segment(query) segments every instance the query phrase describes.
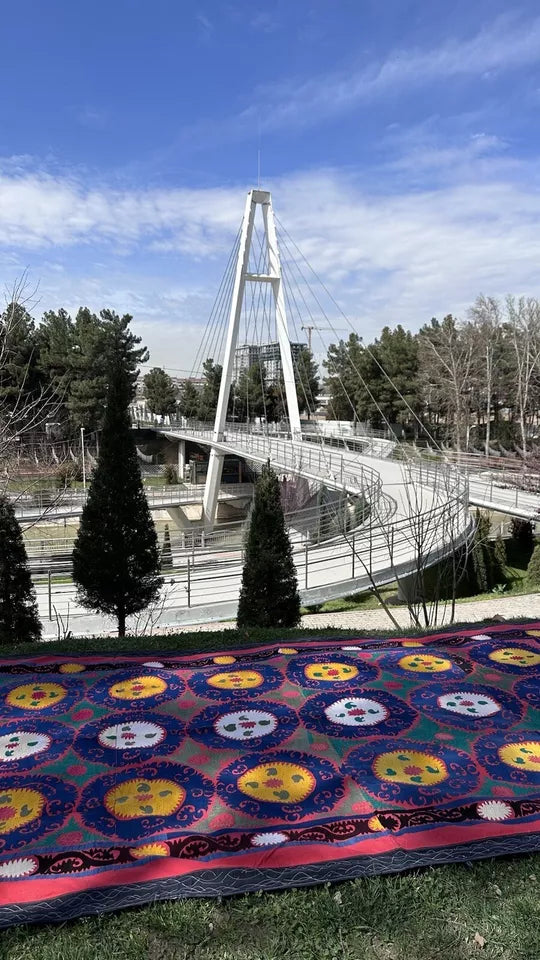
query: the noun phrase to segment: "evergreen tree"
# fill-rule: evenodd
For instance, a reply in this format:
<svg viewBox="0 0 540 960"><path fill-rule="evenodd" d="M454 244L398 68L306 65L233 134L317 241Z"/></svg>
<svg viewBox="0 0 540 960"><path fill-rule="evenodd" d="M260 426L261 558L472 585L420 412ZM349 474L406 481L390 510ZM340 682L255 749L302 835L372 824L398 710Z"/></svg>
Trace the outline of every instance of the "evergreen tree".
<svg viewBox="0 0 540 960"><path fill-rule="evenodd" d="M504 583L506 580L506 573L507 555L505 542L501 535L498 535L493 545L493 560L495 584L500 583Z"/></svg>
<svg viewBox="0 0 540 960"><path fill-rule="evenodd" d="M199 396L198 417L201 421L207 421L212 419L215 415L219 393L222 371L221 365L214 363L213 359L209 358L203 363L203 372L205 381L201 392Z"/></svg>
<svg viewBox="0 0 540 960"><path fill-rule="evenodd" d="M64 424L68 418L67 400L70 394L73 379L74 349L75 344L73 319L63 308L56 312L52 311L46 312L38 331L40 369L47 380L56 399L55 420Z"/></svg>
<svg viewBox="0 0 540 960"><path fill-rule="evenodd" d="M526 583L528 587L536 591L540 588L540 544L537 544L534 549L527 568L526 577Z"/></svg>
<svg viewBox="0 0 540 960"><path fill-rule="evenodd" d="M178 400L178 410L181 415L189 419L194 419L198 416L200 401L199 393L194 385L190 380L186 380L181 388Z"/></svg>
<svg viewBox="0 0 540 960"><path fill-rule="evenodd" d="M161 566L162 570L172 568L173 564L173 558L172 553L170 533L168 524L165 524L163 542L161 550Z"/></svg>
<svg viewBox="0 0 540 960"><path fill-rule="evenodd" d="M22 534L12 503L6 495L0 495L0 643L10 644L39 640L41 636L41 629L36 598L27 564L27 557Z"/></svg>
<svg viewBox="0 0 540 960"><path fill-rule="evenodd" d="M128 410L132 394L132 385L120 342L115 361L111 364L107 402L98 462L93 474L87 500L84 507L73 553L73 576L78 588L78 600L83 606L117 618L119 636L125 636L126 617L142 610L157 598L163 580L159 577L160 559L156 533L143 486Z"/></svg>
<svg viewBox="0 0 540 960"><path fill-rule="evenodd" d="M308 420L317 407L317 401L320 390L320 380L318 370L318 366L313 357L312 353L308 347L303 346L300 351L296 359L295 368L295 376L298 404L300 413L307 413Z"/></svg>
<svg viewBox="0 0 540 960"><path fill-rule="evenodd" d="M246 542L245 556L237 618L238 627L256 626L261 627L294 627L300 620L300 602L291 545L286 528L280 497L280 488L277 475L268 464L264 466L256 485L253 505Z"/></svg>
<svg viewBox="0 0 540 960"><path fill-rule="evenodd" d="M234 409L236 414L241 420L250 421L254 418L264 416L266 409L266 394L267 390L266 373L264 366L257 362L241 371L234 389Z"/></svg>
<svg viewBox="0 0 540 960"><path fill-rule="evenodd" d="M470 577L475 592L482 593L488 592L490 588L490 580L486 558L486 550L485 546L489 529L489 519L477 509L476 514L476 527L470 557Z"/></svg>
<svg viewBox="0 0 540 960"><path fill-rule="evenodd" d="M177 403L177 390L170 376L162 368L154 367L144 378L144 388L145 396L149 408L152 413L161 416L171 415L176 411Z"/></svg>
<svg viewBox="0 0 540 960"><path fill-rule="evenodd" d="M534 543L534 532L532 522L515 517L511 519L511 526L512 538L516 540L523 547L533 547Z"/></svg>
<svg viewBox="0 0 540 960"><path fill-rule="evenodd" d="M16 302L8 304L0 318L0 407L5 414L22 415L23 408L38 397L42 388L42 376L39 367L39 344L34 322L24 306ZM35 412L29 412L29 418L34 420Z"/></svg>
<svg viewBox="0 0 540 960"><path fill-rule="evenodd" d="M71 361L71 380L67 405L72 425L76 429L83 427L89 431L99 430L102 426L107 398L108 377L111 364L121 364L126 374L130 402L134 397L139 364L148 361L148 350L138 346L142 339L134 335L129 328L132 317L128 314L121 316L108 309L101 310L99 317L87 308L80 308L73 323L73 343Z"/></svg>

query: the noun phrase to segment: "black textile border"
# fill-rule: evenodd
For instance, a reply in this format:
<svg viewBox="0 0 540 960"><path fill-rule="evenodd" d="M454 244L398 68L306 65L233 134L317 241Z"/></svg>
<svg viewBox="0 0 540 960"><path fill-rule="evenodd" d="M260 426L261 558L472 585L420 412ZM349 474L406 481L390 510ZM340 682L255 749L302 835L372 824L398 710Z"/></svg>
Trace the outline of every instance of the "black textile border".
<svg viewBox="0 0 540 960"><path fill-rule="evenodd" d="M179 877L127 884L70 894L30 904L14 904L0 908L0 930L24 923L36 924L63 922L83 916L100 914L159 901L186 898L207 898L243 894L260 890L274 891L400 872L412 869L522 853L540 852L540 834L502 837L462 844L411 851L394 851L376 856L358 856L340 860L273 869L241 868L209 868Z"/></svg>

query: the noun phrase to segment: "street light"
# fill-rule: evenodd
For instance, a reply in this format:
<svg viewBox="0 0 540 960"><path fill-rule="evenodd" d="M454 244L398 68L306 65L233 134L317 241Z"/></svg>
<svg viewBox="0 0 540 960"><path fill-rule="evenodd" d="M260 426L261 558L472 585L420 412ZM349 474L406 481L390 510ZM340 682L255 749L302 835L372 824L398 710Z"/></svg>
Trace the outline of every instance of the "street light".
<svg viewBox="0 0 540 960"><path fill-rule="evenodd" d="M82 462L83 484L83 492L86 493L86 471L85 458L84 435L84 427L81 427L80 431L81 435L81 440Z"/></svg>

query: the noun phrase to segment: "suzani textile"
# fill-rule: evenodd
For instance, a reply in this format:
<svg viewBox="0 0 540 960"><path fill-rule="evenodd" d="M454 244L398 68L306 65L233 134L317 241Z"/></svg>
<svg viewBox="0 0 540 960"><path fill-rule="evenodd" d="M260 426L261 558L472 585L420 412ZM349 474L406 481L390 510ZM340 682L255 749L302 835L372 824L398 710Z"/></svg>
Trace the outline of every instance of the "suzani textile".
<svg viewBox="0 0 540 960"><path fill-rule="evenodd" d="M62 919L170 897L221 895L264 888L273 889L540 848L540 623L465 629L423 638L302 641L293 646L266 646L219 654L143 656L99 655L69 659L56 655L0 660L0 925Z"/></svg>

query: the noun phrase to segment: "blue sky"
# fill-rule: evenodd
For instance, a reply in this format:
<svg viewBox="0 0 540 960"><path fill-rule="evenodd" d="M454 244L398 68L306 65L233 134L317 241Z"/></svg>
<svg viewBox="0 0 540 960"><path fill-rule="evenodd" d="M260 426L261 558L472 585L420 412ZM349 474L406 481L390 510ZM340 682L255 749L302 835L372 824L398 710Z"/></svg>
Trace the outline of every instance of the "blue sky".
<svg viewBox="0 0 540 960"><path fill-rule="evenodd" d="M152 360L171 369L188 370L240 221L246 190L256 182L259 139L262 158L262 185L272 190L278 215L365 338L373 337L385 323L401 323L414 329L434 315L464 314L477 293L540 295L539 113L540 109L540 9L537 2L402 0L277 0L273 3L219 0L111 0L82 4L58 0L21 0L3 9L0 86L0 278L8 288L25 267L40 290L36 314L51 307L110 306L133 313L136 328L151 348Z"/></svg>

